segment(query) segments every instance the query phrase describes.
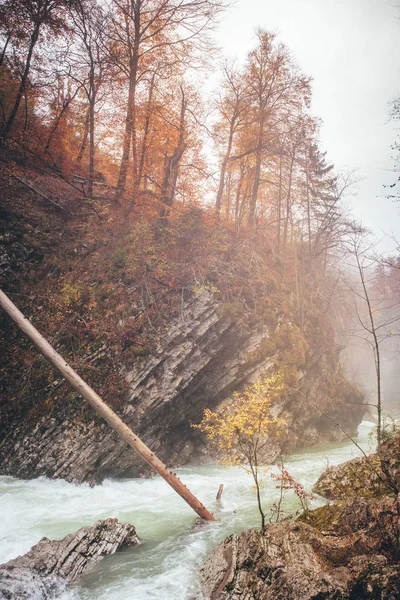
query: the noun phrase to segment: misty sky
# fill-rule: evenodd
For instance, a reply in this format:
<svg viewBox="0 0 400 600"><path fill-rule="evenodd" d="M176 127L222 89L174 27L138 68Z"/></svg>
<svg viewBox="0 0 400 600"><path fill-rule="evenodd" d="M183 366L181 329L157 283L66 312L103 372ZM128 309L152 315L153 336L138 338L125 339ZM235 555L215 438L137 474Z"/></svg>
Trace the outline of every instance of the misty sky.
<svg viewBox="0 0 400 600"><path fill-rule="evenodd" d="M321 135L322 149L328 150L328 159L337 166L358 170L358 176L366 178L359 183L357 196L348 201L352 206L354 215L366 225L373 228L379 237L383 237L381 230L395 234L400 241L400 206L385 198L384 184L392 183L396 176L390 171L393 167L391 145L396 139L396 125L389 121L389 104L400 92L400 9L395 8L396 0L238 0L223 17L216 38L225 56L243 59L255 43L254 30L258 27L278 32L278 39L289 47L296 61L305 73L313 77L313 113L323 120ZM385 240L384 245L387 250L394 247L393 241Z"/></svg>

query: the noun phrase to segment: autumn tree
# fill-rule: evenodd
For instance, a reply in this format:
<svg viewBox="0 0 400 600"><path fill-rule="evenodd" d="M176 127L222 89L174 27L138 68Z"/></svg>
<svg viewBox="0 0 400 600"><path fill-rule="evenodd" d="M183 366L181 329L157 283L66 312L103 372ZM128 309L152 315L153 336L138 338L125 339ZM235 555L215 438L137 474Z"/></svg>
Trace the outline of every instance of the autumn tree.
<svg viewBox="0 0 400 600"><path fill-rule="evenodd" d="M198 50L204 50L206 46L206 34L214 23L217 15L225 6L224 0L113 0L114 12L110 34L110 50L112 59L126 79L128 88L121 161L116 195L119 199L125 190L131 152L132 149L132 160L133 182L137 181L139 167L137 145L137 100L138 86L143 79L150 65L158 60L156 58L167 56L165 63L187 64L190 56L195 55Z"/></svg>
<svg viewBox="0 0 400 600"><path fill-rule="evenodd" d="M215 134L225 142L225 146L221 166L219 178L219 183L215 205L215 209L217 214L221 212L222 200L224 191L226 174L231 156L235 134L239 131L245 120L245 116L248 109L246 86L244 80L243 75L235 66L226 64L224 67L224 77L222 83L222 90L219 95L217 103L217 109L221 119L215 129Z"/></svg>
<svg viewBox="0 0 400 600"><path fill-rule="evenodd" d="M283 247L286 248L290 226L293 232L293 209L296 199L295 188L299 163L299 157L302 151L306 137L304 119L301 117L290 122L289 128L285 135L281 147L282 154L280 158L282 164L280 165L279 188L280 192L279 199L278 223L280 228L283 221L283 235L282 237ZM279 231L278 240L278 248L279 250L281 237ZM286 185L284 185L283 177L286 173Z"/></svg>
<svg viewBox="0 0 400 600"><path fill-rule="evenodd" d="M106 50L106 33L108 25L108 17L101 5L93 0L75 0L75 4L71 7L70 16L75 37L75 43L71 49L69 55L70 68L68 73L69 77L75 81L84 92L87 102L87 125L84 130L82 144L78 157L82 158L88 136L89 142L88 193L90 198L93 193L93 186L95 167L95 128L96 106L100 97L104 102L104 95L103 88L107 78L111 77L111 71Z"/></svg>
<svg viewBox="0 0 400 600"><path fill-rule="evenodd" d="M258 29L256 48L250 52L243 73L226 71L223 86L223 92L218 104L219 119L216 127L217 131L223 133L220 144L222 159L216 203L216 211L220 210L225 182L229 177L230 193L236 196L232 203L225 193L226 202L233 206L236 220L242 220L246 211L248 223L252 226L257 218L272 220L272 213L279 223L285 221L284 207L292 206L293 173L297 168L297 157L303 142L301 122L306 120L310 91L310 82L295 65L286 47L278 43L274 34ZM278 217L272 203L278 208ZM287 221L291 215L286 215Z"/></svg>
<svg viewBox="0 0 400 600"><path fill-rule="evenodd" d="M12 98L7 98L7 106L3 101L2 121L0 127L0 134L1 144L5 143L9 137L18 113L22 99L26 97L34 52L41 34L46 30L53 36L57 36L67 26L65 21L67 0L8 0L2 4L0 13L1 33L3 44L1 55L1 69L6 69L17 82L17 86Z"/></svg>
<svg viewBox="0 0 400 600"><path fill-rule="evenodd" d="M51 85L45 86L42 93L41 104L45 101L48 107L48 131L45 132L44 153L48 156L55 162L51 149L64 121L66 116L81 88L80 84L72 81L65 77L60 72L56 71Z"/></svg>
<svg viewBox="0 0 400 600"><path fill-rule="evenodd" d="M265 525L265 516L261 496L261 484L265 466L262 459L262 452L267 443L270 436L275 434L281 422L277 418L272 416L271 408L282 396L285 390L282 375L278 374L268 378L264 378L247 387L243 393L234 393L232 402L223 412L215 413L208 409L204 411L203 419L200 424L195 426L207 435L214 444L223 461L229 464L238 466L249 472L252 476L256 489L258 509L261 517L261 527L263 532Z"/></svg>
<svg viewBox="0 0 400 600"><path fill-rule="evenodd" d="M254 168L253 181L249 207L248 219L250 226L254 223L258 198L264 159L269 155L274 154L279 146L278 138L283 125L290 117L293 111L299 111L309 101L310 85L309 79L302 75L293 62L287 49L282 45L275 45L275 35L259 30L257 35L258 39L258 45L249 55L246 81L252 98L253 130L252 147L247 151L254 156Z"/></svg>

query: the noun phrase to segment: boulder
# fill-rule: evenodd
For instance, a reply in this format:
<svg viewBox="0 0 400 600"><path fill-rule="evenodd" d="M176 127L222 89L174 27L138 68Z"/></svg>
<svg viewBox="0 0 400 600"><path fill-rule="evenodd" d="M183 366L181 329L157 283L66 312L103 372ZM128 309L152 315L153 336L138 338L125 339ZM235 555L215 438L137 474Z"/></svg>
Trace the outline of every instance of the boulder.
<svg viewBox="0 0 400 600"><path fill-rule="evenodd" d="M400 436L382 443L380 454L372 454L368 456L358 457L337 466L330 467L322 473L313 488L313 492L318 494L330 500L338 500L345 499L350 496L372 498L395 494L400 488Z"/></svg>
<svg viewBox="0 0 400 600"><path fill-rule="evenodd" d="M237 536L233 535L224 540L210 555L202 571L202 581L205 597L210 600L392 600L400 598L400 566L398 560L398 516L388 498L382 502L376 501L373 507L366 501L352 501L342 506L339 511L322 516L320 511L331 510L327 507L306 513L299 522L269 525L263 534L252 529Z"/></svg>
<svg viewBox="0 0 400 600"><path fill-rule="evenodd" d="M0 600L46 600L61 592L67 583L75 580L86 572L94 565L105 556L113 554L121 548L141 544L133 525L121 523L116 519L109 518L105 520L100 520L93 526L83 527L73 534L69 534L61 540L52 541L45 537L26 554L18 557L0 566Z"/></svg>

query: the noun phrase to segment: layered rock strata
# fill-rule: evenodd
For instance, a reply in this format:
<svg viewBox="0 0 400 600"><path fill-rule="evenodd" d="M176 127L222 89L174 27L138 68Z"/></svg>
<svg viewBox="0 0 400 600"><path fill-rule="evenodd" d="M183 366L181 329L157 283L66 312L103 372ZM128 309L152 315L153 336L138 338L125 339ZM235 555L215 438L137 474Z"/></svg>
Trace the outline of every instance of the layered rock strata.
<svg viewBox="0 0 400 600"><path fill-rule="evenodd" d="M154 353L137 361L131 370L121 367L121 376L126 378L130 386L129 403L119 412L122 418L160 458L172 466L179 466L189 461L210 458L204 437L191 427L191 423L199 422L206 406L214 410L224 404L233 392L254 381L274 364L277 355L268 355L264 349L270 333L267 325L249 320L238 323L232 315L221 307L209 293L203 291L183 306L181 314L170 326ZM106 477L133 477L149 473L149 467L126 446L108 426L96 418L91 422L83 422L79 415L79 407L56 406L50 417L42 417L31 430L24 421L16 424L7 431L0 451L0 473L25 478L30 478L43 475L75 482L100 482ZM351 402L351 398L332 397L323 386L323 379L330 367L325 364L323 355L310 358L306 373L300 374L299 391L288 395L275 410L275 414L286 421L288 434L281 442L273 441L267 446L265 460L271 461L282 451L287 452L324 440L338 440L343 438L341 431L315 407L315 402L336 421L344 420L349 431L354 432L363 414L363 408Z"/></svg>
<svg viewBox="0 0 400 600"><path fill-rule="evenodd" d="M116 519L107 519L97 522L93 527L84 527L60 540L54 541L44 538L26 554L16 558L0 566L0 600L46 600L54 597L64 589L67 582L72 582L89 570L94 565L105 556L113 554L121 548L138 545L140 541L133 525L121 523Z"/></svg>

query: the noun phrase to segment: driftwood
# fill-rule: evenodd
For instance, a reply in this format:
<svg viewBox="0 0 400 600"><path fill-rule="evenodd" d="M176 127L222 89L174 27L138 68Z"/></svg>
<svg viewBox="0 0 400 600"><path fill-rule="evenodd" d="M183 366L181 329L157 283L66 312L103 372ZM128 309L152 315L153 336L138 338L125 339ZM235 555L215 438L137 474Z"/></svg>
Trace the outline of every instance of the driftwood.
<svg viewBox="0 0 400 600"><path fill-rule="evenodd" d="M224 485L225 484L220 484L217 494L216 499L219 502L221 499L223 491Z"/></svg>
<svg viewBox="0 0 400 600"><path fill-rule="evenodd" d="M60 540L51 541L45 537L26 554L18 557L0 566L0 599L12 598L16 600L30 598L48 598L59 594L67 582L72 582L89 570L95 564L105 556L112 554L124 547L137 545L141 543L132 524L121 523L116 519L107 519L99 521L92 527L84 527Z"/></svg>
<svg viewBox="0 0 400 600"><path fill-rule="evenodd" d="M34 344L43 355L89 403L96 411L117 433L127 443L159 474L164 478L167 482L189 505L201 518L211 521L216 520L213 516L186 487L155 455L104 401L100 397L94 390L90 388L22 314L6 295L0 289L0 305Z"/></svg>

